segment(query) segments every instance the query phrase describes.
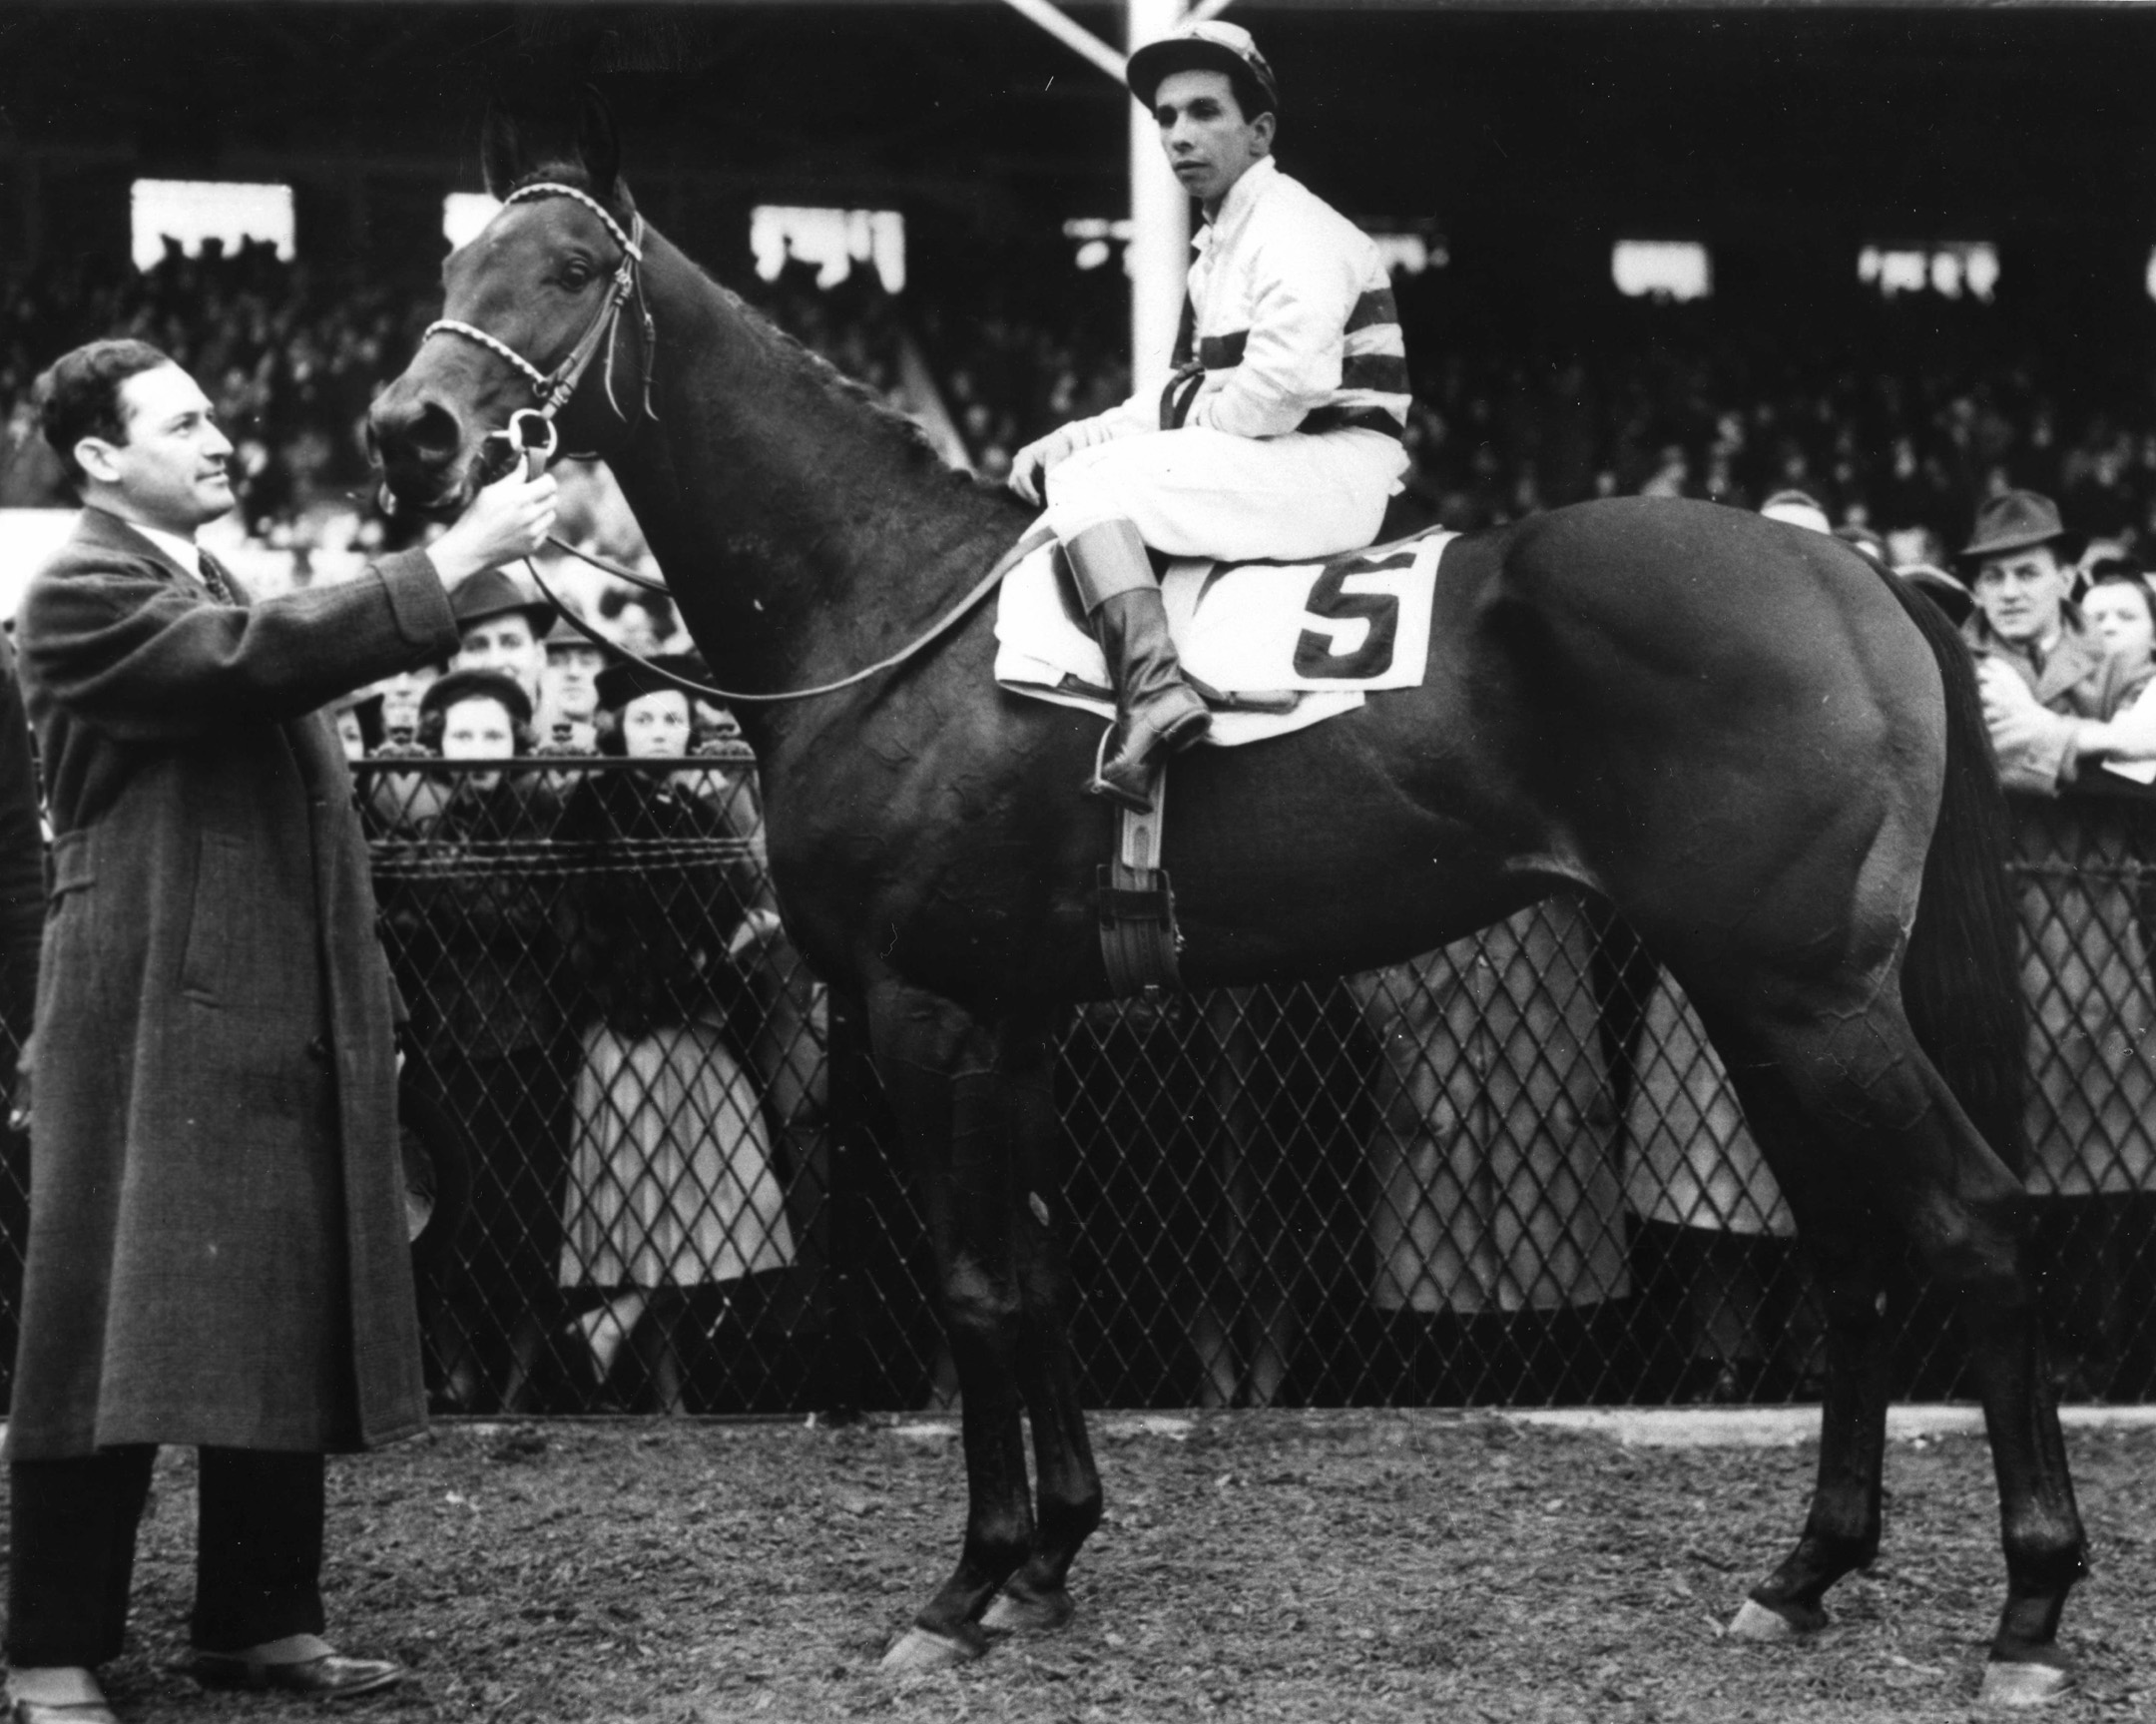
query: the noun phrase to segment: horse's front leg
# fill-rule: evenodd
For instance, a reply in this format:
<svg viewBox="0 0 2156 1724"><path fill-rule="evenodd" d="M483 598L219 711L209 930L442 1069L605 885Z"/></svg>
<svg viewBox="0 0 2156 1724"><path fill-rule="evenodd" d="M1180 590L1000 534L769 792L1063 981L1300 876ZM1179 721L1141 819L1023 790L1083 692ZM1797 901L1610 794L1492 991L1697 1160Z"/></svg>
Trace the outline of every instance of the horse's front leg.
<svg viewBox="0 0 2156 1724"><path fill-rule="evenodd" d="M968 1479L967 1525L958 1566L882 1659L886 1671L920 1670L979 1656L988 1644L978 1620L991 1599L1034 1549L1034 1525L1019 1415L1019 1361L1024 1329L1017 1229L1023 1199L1014 1162L1011 1086L1002 1066L1001 1027L979 1021L946 999L892 983L870 993L870 1030L877 1068L904 1135L938 1263L943 1318L962 1397L962 1439Z"/></svg>
<svg viewBox="0 0 2156 1724"><path fill-rule="evenodd" d="M1074 1610L1065 1585L1075 1554L1100 1521L1103 1501L1099 1473L1091 1452L1068 1336L1070 1277L1062 1240L1063 1134L1052 1091L1054 1048L1046 1025L1005 1028L1003 1070L1022 1195L1016 1221L1022 1317L1019 1375L1033 1437L1038 1514L1034 1547L981 1620L990 1632L1054 1629L1067 1624Z"/></svg>

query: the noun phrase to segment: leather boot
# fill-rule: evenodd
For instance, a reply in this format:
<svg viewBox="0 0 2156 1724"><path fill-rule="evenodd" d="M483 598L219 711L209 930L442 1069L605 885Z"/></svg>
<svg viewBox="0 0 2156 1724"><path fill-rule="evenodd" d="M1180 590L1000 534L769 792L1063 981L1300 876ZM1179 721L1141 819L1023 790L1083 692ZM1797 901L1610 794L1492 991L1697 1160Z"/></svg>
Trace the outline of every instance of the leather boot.
<svg viewBox="0 0 2156 1724"><path fill-rule="evenodd" d="M1142 812L1152 807L1149 791L1153 757L1162 749L1179 750L1198 742L1210 728L1211 716L1204 702L1184 679L1151 563L1135 525L1127 520L1108 520L1075 534L1064 546L1076 588L1106 658L1118 698L1117 752L1085 787L1087 794L1105 797Z"/></svg>
<svg viewBox="0 0 2156 1724"><path fill-rule="evenodd" d="M1151 785L1155 757L1163 752L1178 752L1199 742L1211 728L1211 711L1184 678L1158 588L1149 587L1120 593L1103 602L1092 621L1110 666L1118 694L1117 750L1085 790L1143 812L1152 806Z"/></svg>

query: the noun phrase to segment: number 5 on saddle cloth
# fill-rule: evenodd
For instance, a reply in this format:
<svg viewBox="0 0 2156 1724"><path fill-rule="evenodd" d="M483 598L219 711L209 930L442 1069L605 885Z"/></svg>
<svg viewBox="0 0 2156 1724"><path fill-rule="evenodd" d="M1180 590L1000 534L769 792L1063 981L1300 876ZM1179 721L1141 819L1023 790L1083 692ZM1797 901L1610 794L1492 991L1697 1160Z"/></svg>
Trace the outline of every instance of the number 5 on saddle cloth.
<svg viewBox="0 0 2156 1724"><path fill-rule="evenodd" d="M1204 746L1235 747L1290 733L1359 707L1367 693L1420 686L1425 676L1436 570L1453 533L1436 531L1312 563L1174 561L1162 579L1163 600L1185 673L1220 709ZM995 679L1012 693L1094 712L1112 725L1117 711L1109 672L1057 548L1051 543L1018 564L1000 586ZM1098 900L1103 955L1117 995L1178 985L1172 888L1160 855L1165 785L1156 777L1152 810L1119 812L1117 857L1100 869Z"/></svg>

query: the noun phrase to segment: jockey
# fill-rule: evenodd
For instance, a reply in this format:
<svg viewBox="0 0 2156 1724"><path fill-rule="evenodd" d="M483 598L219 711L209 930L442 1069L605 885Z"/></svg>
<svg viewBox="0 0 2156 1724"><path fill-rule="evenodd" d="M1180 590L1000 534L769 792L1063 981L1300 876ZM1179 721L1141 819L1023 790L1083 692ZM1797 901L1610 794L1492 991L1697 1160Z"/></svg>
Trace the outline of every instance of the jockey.
<svg viewBox="0 0 2156 1724"><path fill-rule="evenodd" d="M1402 341L1386 271L1374 243L1271 160L1279 104L1275 76L1247 29L1209 19L1135 51L1127 64L1131 92L1154 112L1168 163L1204 212L1171 381L1158 399L1137 397L1094 418L1073 422L1018 451L1009 482L1054 527L1118 688L1120 746L1086 791L1145 810L1153 755L1199 742L1212 723L1204 701L1183 677L1146 546L1180 557L1315 559L1369 544L1408 463L1401 441L1408 395Z"/></svg>

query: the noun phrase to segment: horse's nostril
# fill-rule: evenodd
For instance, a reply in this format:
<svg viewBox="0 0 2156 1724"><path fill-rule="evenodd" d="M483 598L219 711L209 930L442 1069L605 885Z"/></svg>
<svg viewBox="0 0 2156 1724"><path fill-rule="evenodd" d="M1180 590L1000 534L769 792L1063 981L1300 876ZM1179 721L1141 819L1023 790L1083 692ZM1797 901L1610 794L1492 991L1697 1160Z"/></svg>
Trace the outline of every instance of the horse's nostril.
<svg viewBox="0 0 2156 1724"><path fill-rule="evenodd" d="M369 442L381 456L397 461L439 464L453 459L461 444L461 427L454 413L439 401L429 399L388 407L378 404L368 421Z"/></svg>
<svg viewBox="0 0 2156 1724"><path fill-rule="evenodd" d="M438 402L428 401L423 403L406 431L406 442L413 452L423 458L445 460L454 455L460 443L460 428L454 415Z"/></svg>

